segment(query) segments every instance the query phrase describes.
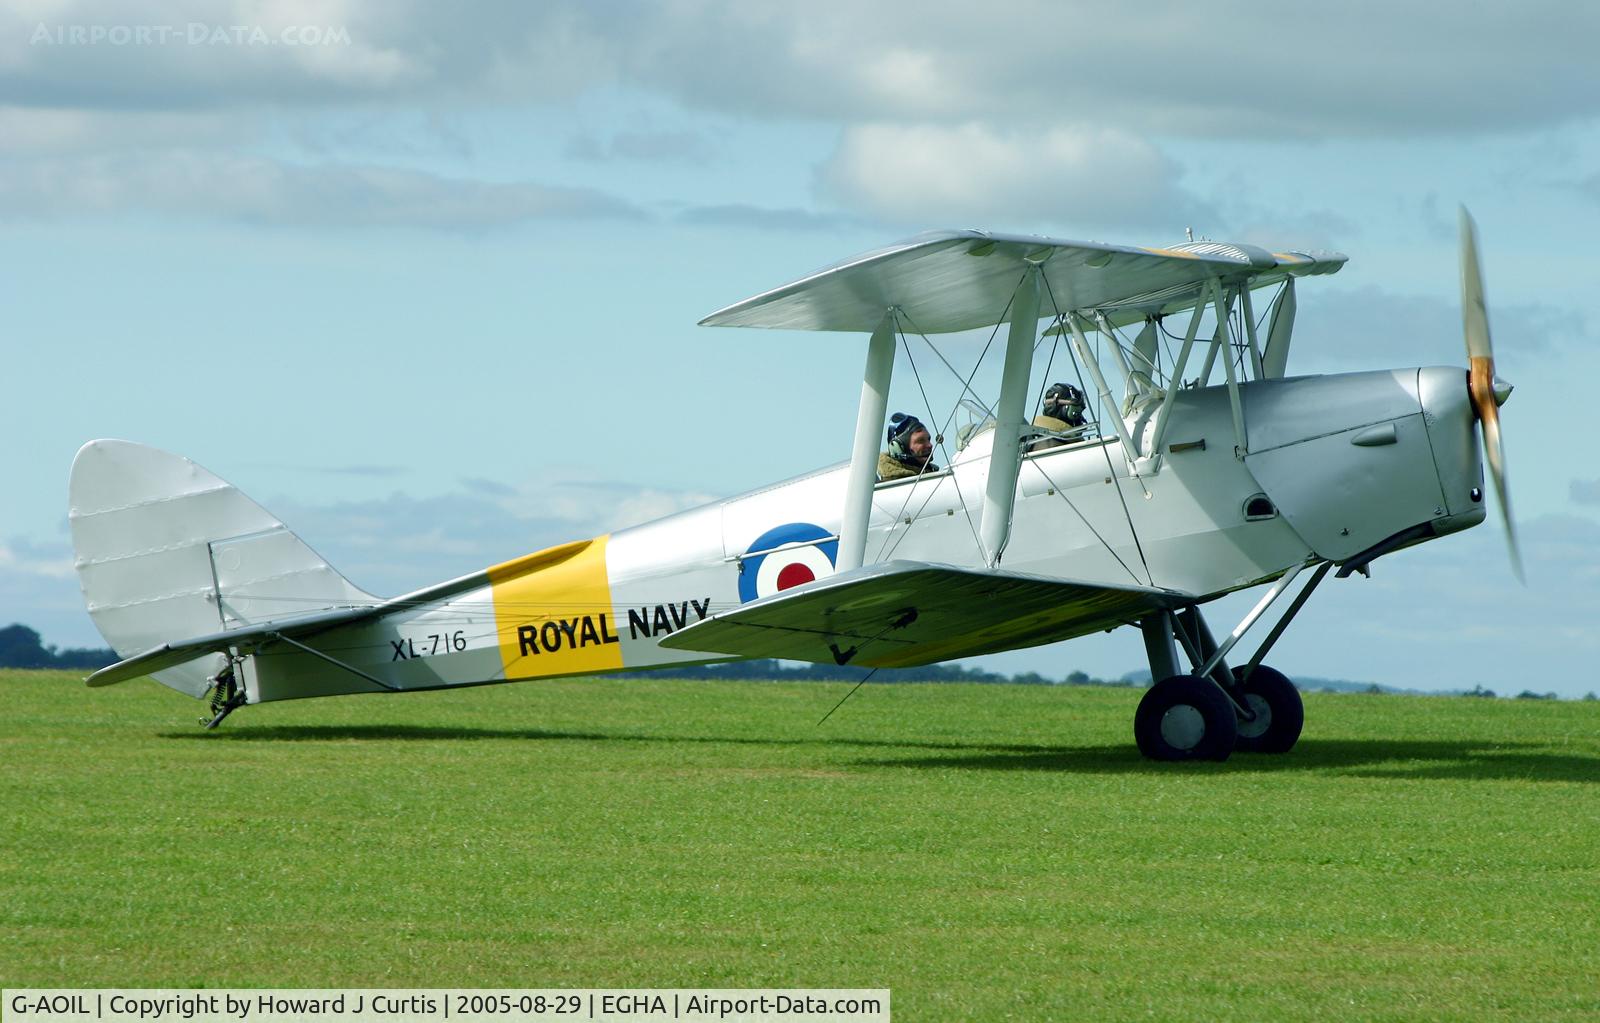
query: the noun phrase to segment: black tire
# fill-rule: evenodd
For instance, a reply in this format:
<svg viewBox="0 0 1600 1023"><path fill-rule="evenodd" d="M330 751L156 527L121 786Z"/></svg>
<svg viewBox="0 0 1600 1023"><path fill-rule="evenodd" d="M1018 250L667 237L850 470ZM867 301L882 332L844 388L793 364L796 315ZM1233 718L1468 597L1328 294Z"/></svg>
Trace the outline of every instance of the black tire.
<svg viewBox="0 0 1600 1023"><path fill-rule="evenodd" d="M1145 756L1159 761L1178 761L1204 759L1225 761L1234 748L1237 731L1237 717L1233 705L1212 681L1191 675L1179 675L1162 680L1146 692L1135 714L1134 733L1138 747Z"/></svg>
<svg viewBox="0 0 1600 1023"><path fill-rule="evenodd" d="M1271 753L1286 753L1294 747L1302 731L1304 719L1303 703L1298 690L1285 675L1263 664L1254 670L1247 681L1241 683L1240 690L1246 703L1257 716L1255 721L1238 721L1237 748L1248 752ZM1239 681L1243 671L1242 667L1234 669L1234 678Z"/></svg>

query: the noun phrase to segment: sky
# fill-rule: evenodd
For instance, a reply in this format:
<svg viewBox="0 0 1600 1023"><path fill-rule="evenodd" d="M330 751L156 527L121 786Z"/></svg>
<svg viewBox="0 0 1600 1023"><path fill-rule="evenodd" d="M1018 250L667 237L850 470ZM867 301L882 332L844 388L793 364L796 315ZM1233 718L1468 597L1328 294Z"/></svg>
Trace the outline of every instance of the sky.
<svg viewBox="0 0 1600 1023"><path fill-rule="evenodd" d="M66 475L76 448L94 437L123 437L186 454L258 499L361 587L387 595L847 459L865 345L851 336L698 328L704 315L834 261L931 228L976 228L1155 246L1195 236L1349 255L1339 275L1303 282L1291 373L1322 373L1442 363L1462 365L1454 211L1463 202L1477 216L1499 372L1517 387L1502 413L1526 586L1512 576L1497 522L1378 561L1371 579L1328 580L1273 654L1283 672L1434 690L1475 686L1576 696L1600 689L1600 458L1588 440L1600 355L1591 297L1600 214L1600 76L1592 68L1600 11L1569 4L1260 4L585 2L76 3L69 0L0 0L0 438L0 624L20 620L60 647L101 645L77 589L65 514ZM994 670L1115 676L1144 666L1139 635L1121 632L978 660ZM1254 593L1211 604L1214 630L1230 629ZM945 354L969 369L982 347L982 336L949 338ZM921 400L899 370L892 405Z"/></svg>

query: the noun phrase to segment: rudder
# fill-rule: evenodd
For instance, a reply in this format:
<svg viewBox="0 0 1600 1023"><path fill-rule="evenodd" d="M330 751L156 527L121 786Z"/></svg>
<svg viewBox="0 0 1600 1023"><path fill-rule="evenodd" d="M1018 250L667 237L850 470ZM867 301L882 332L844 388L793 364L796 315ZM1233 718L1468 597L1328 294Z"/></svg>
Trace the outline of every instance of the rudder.
<svg viewBox="0 0 1600 1023"><path fill-rule="evenodd" d="M69 516L77 569L88 610L102 636L123 659L165 643L331 608L371 605L378 599L353 585L267 511L231 485L187 458L125 440L96 440L82 446L73 463L69 487ZM196 697L204 695L219 656L208 655L194 662L157 672L154 677L167 686Z"/></svg>

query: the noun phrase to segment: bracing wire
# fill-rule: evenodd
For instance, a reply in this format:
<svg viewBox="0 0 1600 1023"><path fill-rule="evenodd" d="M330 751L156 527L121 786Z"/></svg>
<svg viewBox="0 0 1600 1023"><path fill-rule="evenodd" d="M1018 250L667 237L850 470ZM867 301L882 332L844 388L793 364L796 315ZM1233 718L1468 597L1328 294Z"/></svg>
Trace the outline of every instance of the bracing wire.
<svg viewBox="0 0 1600 1023"><path fill-rule="evenodd" d="M1148 582L1153 587L1153 578L1138 535L1138 531L1133 522L1119 479L1112 464L1106 444L1101 444L1101 450L1106 462L1107 469L1117 495ZM1043 277L1053 310L1063 330L1067 329L1065 315L1061 311L1047 277ZM1068 353L1072 357L1075 374L1078 378L1080 390L1083 388L1082 370L1074 349ZM1124 451L1125 459L1131 453ZM1106 542L1101 538L1102 544Z"/></svg>
<svg viewBox="0 0 1600 1023"><path fill-rule="evenodd" d="M887 554L898 548L899 544L909 532L909 528L896 532L915 493L915 486L906 487L906 497L889 530L884 537L875 560L882 561ZM934 410L921 379L910 345L905 343L905 337L902 331L900 335L901 347L905 352L925 408L928 412L930 420L934 418ZM981 551L981 540L953 471L948 474L977 548ZM951 457L944 438L949 424L954 415L953 410L950 419L934 438L947 468L951 467ZM929 489L916 515L912 517L912 523L921 519L921 515L937 492L937 486ZM890 547L891 538L895 546ZM918 480L923 475L919 471Z"/></svg>
<svg viewBox="0 0 1600 1023"><path fill-rule="evenodd" d="M816 723L818 727L827 721L832 715L837 710L877 672L878 668L873 668L848 692Z"/></svg>
<svg viewBox="0 0 1600 1023"><path fill-rule="evenodd" d="M1061 336L1058 332L1054 339L1049 357L1041 381L1041 386L1036 401L1034 412L1035 418L1041 413L1044 394L1050 386L1050 373L1055 355L1059 349L1061 341Z"/></svg>

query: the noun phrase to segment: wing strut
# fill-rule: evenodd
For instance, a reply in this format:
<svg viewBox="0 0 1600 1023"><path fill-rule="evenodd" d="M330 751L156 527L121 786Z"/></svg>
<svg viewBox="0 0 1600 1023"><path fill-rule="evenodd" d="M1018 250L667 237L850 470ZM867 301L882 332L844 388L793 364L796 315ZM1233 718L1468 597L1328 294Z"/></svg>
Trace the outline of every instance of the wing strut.
<svg viewBox="0 0 1600 1023"><path fill-rule="evenodd" d="M1039 316L1040 264L1030 260L1013 298L1000 395L996 408L996 423L980 523L980 538L988 567L997 567L1009 533L1021 458L1020 439L1034 344Z"/></svg>
<svg viewBox="0 0 1600 1023"><path fill-rule="evenodd" d="M1263 378L1282 378L1285 374L1297 306L1294 279L1286 280L1282 290L1272 305L1269 320L1268 337L1263 358Z"/></svg>
<svg viewBox="0 0 1600 1023"><path fill-rule="evenodd" d="M843 572L862 566L875 486L879 438L883 434L895 351L896 309L890 306L870 337L851 460L848 472L839 546L837 550L837 571Z"/></svg>
<svg viewBox="0 0 1600 1023"><path fill-rule="evenodd" d="M1083 366L1089 373L1096 387L1105 414L1101 417L1109 419L1121 443L1123 457L1131 467L1138 456L1122 416L1110 393L1109 387L1086 341L1077 315L1069 312L1066 317L1071 339ZM1122 357L1116 337L1108 334L1107 339L1120 361ZM1126 377L1126 365L1124 361L1123 366Z"/></svg>
<svg viewBox="0 0 1600 1023"><path fill-rule="evenodd" d="M1213 278L1209 283L1215 306L1215 313L1218 324L1218 338L1213 347L1213 354L1220 350L1223 356L1226 383L1228 387L1235 440L1235 456L1242 459L1248 451L1248 447L1238 381L1235 369L1229 322L1232 294L1225 296L1222 286Z"/></svg>
<svg viewBox="0 0 1600 1023"><path fill-rule="evenodd" d="M1254 316L1250 288L1244 287L1239 290L1239 300L1241 304L1242 316L1245 324L1252 366L1252 378L1256 380L1264 379L1264 367L1261 349L1259 345L1256 322Z"/></svg>
<svg viewBox="0 0 1600 1023"><path fill-rule="evenodd" d="M1156 423L1147 457L1159 457L1169 422L1170 410L1176 396L1183 385L1182 377L1195 341L1204 309L1204 304L1196 302L1180 352L1172 368L1166 391L1156 418Z"/></svg>

